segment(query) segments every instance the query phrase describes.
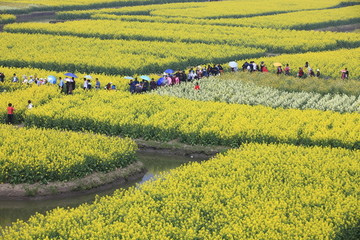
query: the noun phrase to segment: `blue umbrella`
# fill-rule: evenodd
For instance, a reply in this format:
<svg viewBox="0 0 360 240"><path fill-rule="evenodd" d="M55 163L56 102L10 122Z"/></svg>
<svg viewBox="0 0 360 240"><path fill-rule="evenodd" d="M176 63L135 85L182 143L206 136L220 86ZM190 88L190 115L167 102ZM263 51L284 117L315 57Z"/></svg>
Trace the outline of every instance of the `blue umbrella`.
<svg viewBox="0 0 360 240"><path fill-rule="evenodd" d="M174 70L170 69L167 69L163 72L170 74L174 73Z"/></svg>
<svg viewBox="0 0 360 240"><path fill-rule="evenodd" d="M129 76L125 76L124 79L126 79L133 80L134 78Z"/></svg>
<svg viewBox="0 0 360 240"><path fill-rule="evenodd" d="M158 86L163 85L163 83L167 80L163 77L162 77L157 80L157 84Z"/></svg>
<svg viewBox="0 0 360 240"><path fill-rule="evenodd" d="M66 73L63 75L71 77L78 78L74 73Z"/></svg>
<svg viewBox="0 0 360 240"><path fill-rule="evenodd" d="M57 79L55 78L57 77L51 75L47 77L48 82L50 82L52 84L56 84Z"/></svg>
<svg viewBox="0 0 360 240"><path fill-rule="evenodd" d="M143 75L139 77L141 78L141 79L149 81L151 80L149 76Z"/></svg>

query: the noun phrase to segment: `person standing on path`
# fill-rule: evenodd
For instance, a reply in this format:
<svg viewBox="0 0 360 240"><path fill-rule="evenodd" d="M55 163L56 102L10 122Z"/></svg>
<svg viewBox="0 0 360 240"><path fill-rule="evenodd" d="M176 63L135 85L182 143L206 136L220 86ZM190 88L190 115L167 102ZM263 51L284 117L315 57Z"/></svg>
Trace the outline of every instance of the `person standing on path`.
<svg viewBox="0 0 360 240"><path fill-rule="evenodd" d="M7 123L9 124L13 124L14 118L14 112L15 110L13 106L12 107L12 103L9 103L7 109Z"/></svg>

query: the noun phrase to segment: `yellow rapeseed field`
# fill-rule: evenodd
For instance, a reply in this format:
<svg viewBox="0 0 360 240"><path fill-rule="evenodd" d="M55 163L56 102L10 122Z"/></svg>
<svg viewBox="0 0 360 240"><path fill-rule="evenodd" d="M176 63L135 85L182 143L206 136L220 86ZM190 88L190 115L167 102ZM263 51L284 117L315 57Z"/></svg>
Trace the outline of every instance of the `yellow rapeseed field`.
<svg viewBox="0 0 360 240"><path fill-rule="evenodd" d="M360 152L345 150L340 148L300 147L288 145L272 145L251 144L232 150L203 163L193 163L174 170L138 187L127 190L119 190L112 196L99 198L92 204L85 204L76 208L66 209L58 208L45 215L36 214L27 223L20 221L2 230L3 239L131 239L304 239L356 239L356 228L360 215L359 207Z"/></svg>
<svg viewBox="0 0 360 240"><path fill-rule="evenodd" d="M63 181L75 178L79 178L96 171L109 171L120 167L124 167L134 161L137 146L132 140L103 136L99 135L32 128L32 129L19 128L0 124L0 183L27 183L57 181Z"/></svg>

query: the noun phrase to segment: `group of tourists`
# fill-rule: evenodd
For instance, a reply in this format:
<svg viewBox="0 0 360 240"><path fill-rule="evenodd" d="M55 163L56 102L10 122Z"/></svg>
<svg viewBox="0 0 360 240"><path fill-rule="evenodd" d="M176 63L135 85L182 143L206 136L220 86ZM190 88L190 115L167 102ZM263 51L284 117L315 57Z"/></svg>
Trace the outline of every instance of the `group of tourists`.
<svg viewBox="0 0 360 240"><path fill-rule="evenodd" d="M182 82L189 82L200 79L204 77L215 76L219 75L224 72L224 70L220 63L216 65L213 65L193 67L189 69L188 74L184 71L179 70L175 72L168 73L164 72L163 76L156 81L153 77L150 81L144 79L138 80L138 78L131 79L129 83L129 91L132 93L142 93L153 90L157 89L158 87L165 86L180 84ZM199 85L197 85L197 90L199 90Z"/></svg>
<svg viewBox="0 0 360 240"><path fill-rule="evenodd" d="M24 74L21 81L19 77L18 77L16 73L14 73L11 78L11 82L17 83L16 82L20 83L29 84L44 85L48 83L48 82L47 78L41 78L30 76L28 77L25 75ZM0 71L0 82L5 82L5 77L4 73L1 73Z"/></svg>
<svg viewBox="0 0 360 240"><path fill-rule="evenodd" d="M216 76L222 74L224 70L220 63L216 65L213 65L193 67L189 69L188 74L184 71L179 70L175 72L165 73L163 75L159 80L155 81L155 79L143 79L139 80L136 78L131 79L129 83L129 91L132 93L144 93L148 91L154 90L160 86L180 84L182 82L192 81L211 76ZM74 77L65 77L67 78L58 77L59 82L58 84L60 91L66 94L72 94L76 87L76 82ZM11 79L11 82L20 82L27 84L45 85L49 82L48 78L39 78L31 76L28 77L24 75L21 82L16 73L14 73ZM300 67L297 71L297 78L314 77L320 77L321 75L319 68L315 72L310 66L309 62L305 62L304 67ZM269 71L263 61L259 64L257 64L253 61L246 61L242 66L242 71L255 72L257 71L267 73ZM98 90L101 89L101 84L98 78L96 77L94 87L90 78L83 78L83 90L90 90L94 88ZM276 74L291 75L291 69L288 63L284 67L279 63L273 63L276 68ZM8 123L13 123L14 119L14 114L15 108L10 102L7 108L8 115L7 120ZM341 72L341 79L349 79L349 72L347 68L345 68L339 72ZM116 86L110 82L103 88L107 90L116 90ZM0 72L0 82L5 82L5 74ZM196 81L194 89L196 90L200 90L200 85ZM34 107L30 99L27 108L30 109ZM238 71L238 67L231 67L231 71L235 72Z"/></svg>
<svg viewBox="0 0 360 240"><path fill-rule="evenodd" d="M316 73L311 66L310 68L309 62L305 62L305 63L304 67L299 67L297 71L296 76L299 78L314 77L318 77L318 79L321 75L320 69L316 69ZM257 71L265 73L269 71L267 67L263 61L259 64L257 64L253 61L248 62L246 61L242 66L242 71L255 72ZM284 68L283 67L281 63L274 63L274 66L276 66L276 74L280 75L282 74L291 76L291 69L289 65L290 64L286 64ZM349 72L346 67L345 69L341 70L341 77L343 80L349 78ZM235 66L230 69L234 72L238 70Z"/></svg>

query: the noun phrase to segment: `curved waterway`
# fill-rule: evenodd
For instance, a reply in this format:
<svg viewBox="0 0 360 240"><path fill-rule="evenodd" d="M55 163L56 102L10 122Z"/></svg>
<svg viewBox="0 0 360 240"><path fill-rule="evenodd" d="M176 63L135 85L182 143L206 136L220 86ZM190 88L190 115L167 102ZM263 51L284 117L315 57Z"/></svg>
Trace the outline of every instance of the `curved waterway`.
<svg viewBox="0 0 360 240"><path fill-rule="evenodd" d="M112 194L116 189L123 188L127 188L135 185L138 183L142 183L150 179L155 175L161 172L168 171L190 161L201 161L210 158L192 158L188 156L180 156L161 153L153 153L155 152L148 153L140 152L138 155L138 160L144 163L145 166L148 171L143 177L142 179L124 184L118 185L106 190L99 190L99 192L93 193L85 193L79 196L61 197L53 199L35 200L10 200L4 201L0 200L0 226L9 226L13 222L19 219L26 221L29 217L37 212L40 213L44 213L49 210L59 207L76 207L83 203L90 203L94 200L96 195L102 196Z"/></svg>

